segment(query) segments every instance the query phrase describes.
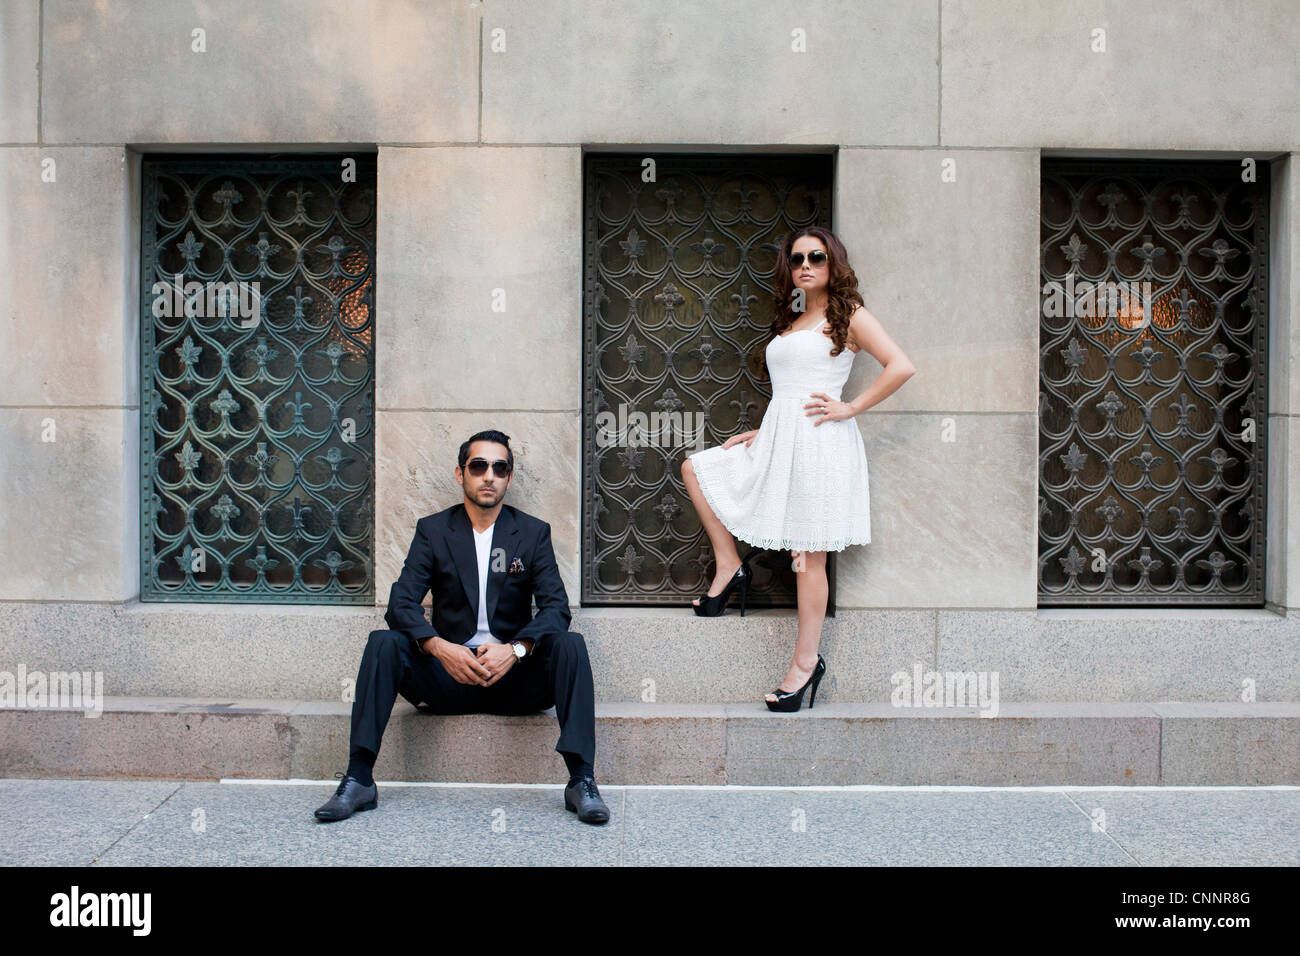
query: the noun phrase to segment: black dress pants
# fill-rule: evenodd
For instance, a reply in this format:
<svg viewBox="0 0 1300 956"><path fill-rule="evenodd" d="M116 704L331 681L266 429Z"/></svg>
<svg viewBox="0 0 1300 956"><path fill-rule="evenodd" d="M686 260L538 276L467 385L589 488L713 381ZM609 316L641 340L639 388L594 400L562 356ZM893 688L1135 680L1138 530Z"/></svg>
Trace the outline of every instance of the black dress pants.
<svg viewBox="0 0 1300 956"><path fill-rule="evenodd" d="M489 687L458 683L436 658L419 653L404 633L391 630L371 631L359 668L351 717L351 747L361 746L377 754L397 693L417 707L423 703L435 713L445 715L468 714L526 715L541 712L555 705L561 732L555 751L577 754L588 764L594 764L595 749L593 680L584 637L576 632L546 634L535 644L533 654L515 662L506 674Z"/></svg>

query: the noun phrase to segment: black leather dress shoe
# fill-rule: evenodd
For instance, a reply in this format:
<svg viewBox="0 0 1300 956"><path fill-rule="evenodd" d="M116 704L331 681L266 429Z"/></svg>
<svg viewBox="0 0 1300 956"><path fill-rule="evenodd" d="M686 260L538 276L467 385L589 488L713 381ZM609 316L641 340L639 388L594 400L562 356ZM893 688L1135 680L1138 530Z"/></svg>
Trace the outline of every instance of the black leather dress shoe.
<svg viewBox="0 0 1300 956"><path fill-rule="evenodd" d="M345 819L357 811L371 810L377 807L377 785L364 786L354 777L344 776L334 795L323 805L315 811L315 818L324 821L335 821Z"/></svg>
<svg viewBox="0 0 1300 956"><path fill-rule="evenodd" d="M576 812L580 821L596 824L604 824L610 819L609 809L604 802L592 777L583 777L568 785L565 790L565 805L567 810Z"/></svg>

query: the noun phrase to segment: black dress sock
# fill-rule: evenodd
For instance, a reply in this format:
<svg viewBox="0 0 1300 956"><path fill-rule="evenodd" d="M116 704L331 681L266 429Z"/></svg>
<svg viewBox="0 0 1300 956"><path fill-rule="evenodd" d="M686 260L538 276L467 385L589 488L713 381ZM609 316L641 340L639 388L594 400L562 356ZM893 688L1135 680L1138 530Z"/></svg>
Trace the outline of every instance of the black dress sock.
<svg viewBox="0 0 1300 956"><path fill-rule="evenodd" d="M594 770L592 765L584 761L580 755L561 751L570 775L570 784L582 777L594 777Z"/></svg>
<svg viewBox="0 0 1300 956"><path fill-rule="evenodd" d="M356 747L351 749L349 764L346 772L346 776L351 776L364 786L370 786L374 784L373 773L373 767L377 759L377 754L365 748Z"/></svg>

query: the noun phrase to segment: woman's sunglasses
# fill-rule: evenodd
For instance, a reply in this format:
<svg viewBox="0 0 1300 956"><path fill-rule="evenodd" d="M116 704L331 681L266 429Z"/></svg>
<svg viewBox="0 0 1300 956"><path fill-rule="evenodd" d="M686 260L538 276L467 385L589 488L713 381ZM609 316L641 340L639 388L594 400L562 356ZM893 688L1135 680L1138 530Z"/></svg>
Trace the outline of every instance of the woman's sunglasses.
<svg viewBox="0 0 1300 956"><path fill-rule="evenodd" d="M819 250L815 250L808 253L807 258L810 265L815 266L820 266L826 263L828 258L826 252ZM803 264L805 257L804 253L800 252L795 252L788 258L792 269L799 268Z"/></svg>
<svg viewBox="0 0 1300 956"><path fill-rule="evenodd" d="M470 475L477 477L483 476L487 471L489 464L484 458L474 458L469 461L466 467ZM509 463L505 460L496 460L491 463L495 477L505 477L509 472Z"/></svg>

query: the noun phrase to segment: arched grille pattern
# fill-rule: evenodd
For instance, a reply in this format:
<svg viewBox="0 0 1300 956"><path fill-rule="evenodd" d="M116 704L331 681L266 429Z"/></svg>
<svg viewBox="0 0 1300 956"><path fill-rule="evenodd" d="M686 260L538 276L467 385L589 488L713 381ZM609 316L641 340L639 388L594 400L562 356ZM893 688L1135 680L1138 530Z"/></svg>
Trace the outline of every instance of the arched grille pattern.
<svg viewBox="0 0 1300 956"><path fill-rule="evenodd" d="M770 396L770 385L759 373L754 350L772 322L771 278L782 239L803 225L830 225L832 157L707 157L666 154L655 156L654 181L644 181L646 156L595 154L587 156L585 190L583 603L596 604L686 604L709 586L713 571L712 552L682 482L680 467L687 453L758 426ZM754 606L793 605L795 594L789 551L762 553L750 597ZM637 439L637 415L645 415L643 436Z"/></svg>
<svg viewBox="0 0 1300 956"><path fill-rule="evenodd" d="M1102 162L1054 160L1043 163L1041 186L1041 274L1043 286L1040 341L1039 601L1041 605L1260 605L1263 601L1267 399L1267 166L1257 166L1259 182L1245 182L1241 163Z"/></svg>
<svg viewBox="0 0 1300 956"><path fill-rule="evenodd" d="M343 157L290 159L152 158L143 163L141 444L142 600L373 604L375 158L355 156L355 182Z"/></svg>

